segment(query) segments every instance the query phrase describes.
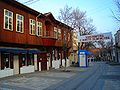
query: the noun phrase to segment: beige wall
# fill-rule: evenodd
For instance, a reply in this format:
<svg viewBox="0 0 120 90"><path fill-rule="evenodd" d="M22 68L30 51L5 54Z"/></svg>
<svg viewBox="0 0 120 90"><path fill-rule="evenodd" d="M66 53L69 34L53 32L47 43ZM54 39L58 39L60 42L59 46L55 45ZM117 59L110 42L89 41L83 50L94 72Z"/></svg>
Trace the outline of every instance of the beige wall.
<svg viewBox="0 0 120 90"><path fill-rule="evenodd" d="M77 50L78 48L78 37L76 32L73 32L72 41L73 39L73 50Z"/></svg>
<svg viewBox="0 0 120 90"><path fill-rule="evenodd" d="M72 46L73 44L72 48L72 52L70 56L71 63L72 62L73 62L77 63L78 59L77 57L78 45L78 36L76 32L73 32L72 41L73 42Z"/></svg>

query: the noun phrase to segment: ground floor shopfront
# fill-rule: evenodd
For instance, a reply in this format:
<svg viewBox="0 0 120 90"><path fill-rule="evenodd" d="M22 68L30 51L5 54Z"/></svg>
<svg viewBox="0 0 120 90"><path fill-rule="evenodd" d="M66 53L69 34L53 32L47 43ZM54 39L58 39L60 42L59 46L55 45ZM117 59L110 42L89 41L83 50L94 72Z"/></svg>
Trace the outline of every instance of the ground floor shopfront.
<svg viewBox="0 0 120 90"><path fill-rule="evenodd" d="M61 67L62 65L64 68L65 64L65 61L64 56L62 51L56 49L48 50L47 52L41 51L37 49L25 49L17 48L13 48L3 47L5 48L0 48L0 78L4 77L18 74L29 73L37 71L48 70L51 68L55 68L56 69ZM68 58L66 58L66 62L67 64L65 65L69 66L70 65L69 62Z"/></svg>

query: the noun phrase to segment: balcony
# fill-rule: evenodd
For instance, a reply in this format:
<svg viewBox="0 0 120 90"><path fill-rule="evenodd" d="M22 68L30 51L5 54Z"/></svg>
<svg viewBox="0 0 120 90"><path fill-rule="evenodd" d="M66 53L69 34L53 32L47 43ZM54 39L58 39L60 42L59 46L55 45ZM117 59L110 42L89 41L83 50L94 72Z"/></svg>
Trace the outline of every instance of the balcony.
<svg viewBox="0 0 120 90"><path fill-rule="evenodd" d="M43 38L51 38L55 39L54 34L54 32L52 31L44 31Z"/></svg>
<svg viewBox="0 0 120 90"><path fill-rule="evenodd" d="M43 38L42 36L42 41L44 46L55 46L55 45L57 38L55 36L53 31L44 31Z"/></svg>

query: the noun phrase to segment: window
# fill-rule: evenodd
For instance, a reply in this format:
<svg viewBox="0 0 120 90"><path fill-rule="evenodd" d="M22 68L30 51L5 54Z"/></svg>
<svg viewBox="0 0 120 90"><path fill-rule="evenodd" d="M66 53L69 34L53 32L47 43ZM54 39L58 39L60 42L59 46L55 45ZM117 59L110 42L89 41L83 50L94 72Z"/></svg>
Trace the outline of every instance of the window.
<svg viewBox="0 0 120 90"><path fill-rule="evenodd" d="M9 68L13 69L13 55L12 55L9 53L1 53L1 69L3 70L7 68Z"/></svg>
<svg viewBox="0 0 120 90"><path fill-rule="evenodd" d="M12 12L8 10L4 9L4 29L11 30L12 32L13 28L13 12Z"/></svg>
<svg viewBox="0 0 120 90"><path fill-rule="evenodd" d="M57 29L58 28L54 27L54 38L57 39Z"/></svg>
<svg viewBox="0 0 120 90"><path fill-rule="evenodd" d="M70 33L68 33L68 41L70 41Z"/></svg>
<svg viewBox="0 0 120 90"><path fill-rule="evenodd" d="M16 14L16 31L19 32L23 33L24 31L23 32L24 26L24 17L22 15Z"/></svg>
<svg viewBox="0 0 120 90"><path fill-rule="evenodd" d="M67 39L66 36L66 31L64 31L64 41L65 43Z"/></svg>
<svg viewBox="0 0 120 90"><path fill-rule="evenodd" d="M29 32L31 35L35 35L35 20L31 19L30 20L30 32Z"/></svg>
<svg viewBox="0 0 120 90"><path fill-rule="evenodd" d="M5 55L4 53L4 60L5 68L10 68L10 54L6 53Z"/></svg>
<svg viewBox="0 0 120 90"><path fill-rule="evenodd" d="M58 40L61 40L61 29L58 29Z"/></svg>
<svg viewBox="0 0 120 90"><path fill-rule="evenodd" d="M27 66L27 61L26 54L22 53L21 56L21 62L22 66Z"/></svg>
<svg viewBox="0 0 120 90"><path fill-rule="evenodd" d="M41 22L37 22L37 34L38 36L42 36L42 23Z"/></svg>

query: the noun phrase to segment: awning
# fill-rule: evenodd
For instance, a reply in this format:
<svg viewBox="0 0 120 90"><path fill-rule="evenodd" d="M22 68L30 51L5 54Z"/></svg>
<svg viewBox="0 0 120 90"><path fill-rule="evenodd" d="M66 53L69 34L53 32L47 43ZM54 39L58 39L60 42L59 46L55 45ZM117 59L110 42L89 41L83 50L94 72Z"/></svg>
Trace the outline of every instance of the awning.
<svg viewBox="0 0 120 90"><path fill-rule="evenodd" d="M25 49L13 48L0 48L0 52L4 52L13 53L41 53L43 52L39 50L29 49Z"/></svg>
<svg viewBox="0 0 120 90"><path fill-rule="evenodd" d="M0 48L0 51L7 52L8 52L11 53L9 52L14 53L27 53L27 50L14 48Z"/></svg>
<svg viewBox="0 0 120 90"><path fill-rule="evenodd" d="M92 54L92 53L86 50L79 50L78 53L79 56L81 51L82 52L83 52L88 55L88 54Z"/></svg>
<svg viewBox="0 0 120 90"><path fill-rule="evenodd" d="M29 54L30 53L42 53L42 51L38 50L27 50Z"/></svg>

